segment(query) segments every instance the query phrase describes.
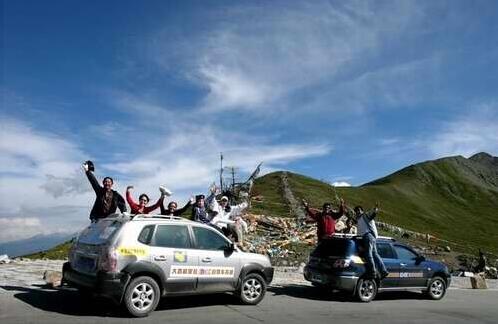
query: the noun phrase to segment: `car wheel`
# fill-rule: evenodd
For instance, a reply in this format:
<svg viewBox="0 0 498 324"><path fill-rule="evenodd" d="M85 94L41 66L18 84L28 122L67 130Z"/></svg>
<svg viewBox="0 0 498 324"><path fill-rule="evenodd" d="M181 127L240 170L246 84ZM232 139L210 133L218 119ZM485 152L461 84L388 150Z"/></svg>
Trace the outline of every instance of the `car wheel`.
<svg viewBox="0 0 498 324"><path fill-rule="evenodd" d="M434 277L430 280L426 294L429 298L435 300L439 300L443 298L446 292L446 283L444 279L440 277Z"/></svg>
<svg viewBox="0 0 498 324"><path fill-rule="evenodd" d="M145 317L157 307L160 297L160 290L156 281L150 277L146 276L142 276L134 279L130 282L126 289L124 297L124 304L126 309L132 316L139 317Z"/></svg>
<svg viewBox="0 0 498 324"><path fill-rule="evenodd" d="M253 273L246 276L243 280L241 284L240 292L239 293L239 297L242 303L248 305L255 305L259 303L263 298L265 294L266 290L266 283L262 277L258 274Z"/></svg>
<svg viewBox="0 0 498 324"><path fill-rule="evenodd" d="M360 279L358 282L356 289L356 296L359 301L364 302L368 302L372 301L375 297L377 293L377 284L375 280L371 279Z"/></svg>

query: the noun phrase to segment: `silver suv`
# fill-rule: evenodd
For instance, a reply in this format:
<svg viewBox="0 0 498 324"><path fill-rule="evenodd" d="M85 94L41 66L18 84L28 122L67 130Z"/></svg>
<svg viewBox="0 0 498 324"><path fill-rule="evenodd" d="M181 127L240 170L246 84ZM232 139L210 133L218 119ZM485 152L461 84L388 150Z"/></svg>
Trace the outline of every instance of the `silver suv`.
<svg viewBox="0 0 498 324"><path fill-rule="evenodd" d="M242 252L227 238L213 227L178 217L147 215L132 216L124 214L116 214L92 224L80 233L70 250L69 261L63 265L63 282L84 292L95 293L112 299L119 304L123 304L130 314L137 317L146 316L156 308L161 296L187 295L226 292L232 292L238 296L243 304L257 305L264 297L267 285L272 281L274 270L267 256Z"/></svg>

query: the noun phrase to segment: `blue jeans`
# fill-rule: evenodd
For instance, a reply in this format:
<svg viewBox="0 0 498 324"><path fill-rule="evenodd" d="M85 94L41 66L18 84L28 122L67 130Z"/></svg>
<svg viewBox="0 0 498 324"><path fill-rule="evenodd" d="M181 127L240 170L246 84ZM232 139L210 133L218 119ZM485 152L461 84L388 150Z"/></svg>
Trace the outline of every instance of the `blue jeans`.
<svg viewBox="0 0 498 324"><path fill-rule="evenodd" d="M366 263L365 267L367 273L372 274L376 274L378 269L381 273L388 272L380 256L377 251L376 242L376 238L370 233L366 233L363 237L367 249L366 258Z"/></svg>

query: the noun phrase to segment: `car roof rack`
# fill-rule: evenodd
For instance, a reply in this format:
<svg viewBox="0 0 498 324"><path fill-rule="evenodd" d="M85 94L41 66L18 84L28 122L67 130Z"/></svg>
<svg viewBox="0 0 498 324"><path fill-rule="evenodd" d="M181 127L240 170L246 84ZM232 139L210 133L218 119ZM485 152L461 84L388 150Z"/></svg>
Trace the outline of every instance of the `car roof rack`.
<svg viewBox="0 0 498 324"><path fill-rule="evenodd" d="M182 217L174 216L163 215L149 214L139 214L132 216L131 219L136 220L140 220L157 219L174 220L191 221L187 219Z"/></svg>
<svg viewBox="0 0 498 324"><path fill-rule="evenodd" d="M335 233L331 236L333 237L344 238L351 238L359 236L360 235L348 233Z"/></svg>
<svg viewBox="0 0 498 324"><path fill-rule="evenodd" d="M343 233L335 233L331 236L333 237L340 238L361 238L362 236L357 234ZM387 236L378 236L377 239L379 239L395 241L395 238Z"/></svg>

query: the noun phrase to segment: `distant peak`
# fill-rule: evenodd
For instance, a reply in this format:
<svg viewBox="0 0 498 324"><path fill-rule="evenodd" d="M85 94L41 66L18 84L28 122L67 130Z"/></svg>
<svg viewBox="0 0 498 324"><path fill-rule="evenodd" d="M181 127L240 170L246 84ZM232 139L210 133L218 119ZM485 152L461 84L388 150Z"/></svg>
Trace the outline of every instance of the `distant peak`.
<svg viewBox="0 0 498 324"><path fill-rule="evenodd" d="M473 160L478 160L489 159L493 159L494 157L488 153L484 152L480 152L476 154L475 154L468 159Z"/></svg>

